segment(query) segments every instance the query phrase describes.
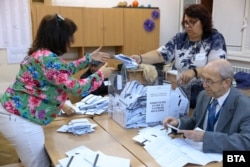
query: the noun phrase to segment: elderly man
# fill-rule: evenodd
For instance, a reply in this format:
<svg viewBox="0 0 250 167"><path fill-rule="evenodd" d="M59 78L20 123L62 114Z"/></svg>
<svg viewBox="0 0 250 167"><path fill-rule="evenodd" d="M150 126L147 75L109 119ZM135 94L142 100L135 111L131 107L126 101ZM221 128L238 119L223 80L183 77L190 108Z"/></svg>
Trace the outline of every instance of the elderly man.
<svg viewBox="0 0 250 167"><path fill-rule="evenodd" d="M201 92L197 98L197 105L191 117L187 116L178 119L171 117L166 118L163 122L163 125L167 128L167 123L180 129L177 133L183 133L185 137L198 142L203 142L203 152L223 153L221 151L232 150L250 150L250 99L231 86L233 78L233 70L231 64L226 60L220 59L209 62L204 68L202 72L203 86L205 90ZM197 128L203 129L198 131Z"/></svg>

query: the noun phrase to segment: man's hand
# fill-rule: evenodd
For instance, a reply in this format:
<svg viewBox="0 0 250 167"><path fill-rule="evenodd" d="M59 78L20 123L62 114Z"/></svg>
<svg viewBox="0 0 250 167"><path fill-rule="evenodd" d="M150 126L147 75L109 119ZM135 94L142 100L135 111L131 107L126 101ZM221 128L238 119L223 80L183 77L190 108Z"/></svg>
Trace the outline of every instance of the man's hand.
<svg viewBox="0 0 250 167"><path fill-rule="evenodd" d="M185 137L192 140L196 142L202 142L204 137L204 133L206 132L199 130L179 130L178 133L183 133L184 137Z"/></svg>
<svg viewBox="0 0 250 167"><path fill-rule="evenodd" d="M163 126L167 129L168 129L168 125L166 124L169 124L175 127L177 127L179 123L178 119L177 119L173 117L168 117L164 119L163 122Z"/></svg>

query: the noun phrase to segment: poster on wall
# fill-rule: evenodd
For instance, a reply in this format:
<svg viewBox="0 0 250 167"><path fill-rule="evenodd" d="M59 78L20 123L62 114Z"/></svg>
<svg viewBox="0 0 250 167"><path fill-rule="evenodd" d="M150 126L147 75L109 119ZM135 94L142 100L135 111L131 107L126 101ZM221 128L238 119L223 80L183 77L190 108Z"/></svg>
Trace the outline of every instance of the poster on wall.
<svg viewBox="0 0 250 167"><path fill-rule="evenodd" d="M20 50L24 50L27 51L31 44L31 38L32 40L31 31L31 27L30 8L30 4L29 0L1 0L0 3L0 49L7 49L7 53L15 53L17 48ZM8 54L8 59L8 63L19 63L23 58L26 54L28 52L25 52L23 55L23 51L18 54Z"/></svg>

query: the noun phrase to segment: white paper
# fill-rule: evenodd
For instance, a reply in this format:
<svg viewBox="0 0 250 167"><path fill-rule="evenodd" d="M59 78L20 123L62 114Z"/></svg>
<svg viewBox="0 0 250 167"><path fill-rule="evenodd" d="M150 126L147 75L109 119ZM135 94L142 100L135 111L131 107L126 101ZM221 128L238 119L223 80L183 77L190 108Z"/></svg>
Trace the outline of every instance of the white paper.
<svg viewBox="0 0 250 167"><path fill-rule="evenodd" d="M167 116L167 112L169 104L170 95L171 89L171 85L160 85L158 86L147 86L147 97L146 118L146 122L154 122L161 121Z"/></svg>
<svg viewBox="0 0 250 167"><path fill-rule="evenodd" d="M163 167L167 167L172 166L170 167L184 166L188 163L196 164L201 165L205 165L210 162L217 161L222 161L222 154L207 153L203 153L198 146L202 144L203 143L197 142L190 142L189 140L182 138L176 138L172 139L167 135L163 133L159 133L163 127L164 126L158 125L157 128L153 128L153 127L141 129L139 132L139 136L136 136L135 140L136 139L141 139L147 140L151 139L147 137L150 135L144 135L147 134L155 134L155 139L144 143L145 145L144 147L155 160ZM138 140L139 142L143 140Z"/></svg>
<svg viewBox="0 0 250 167"><path fill-rule="evenodd" d="M137 68L139 66L134 59L130 58L130 57L123 54L120 54L113 56L118 60L122 61L124 66L127 68Z"/></svg>
<svg viewBox="0 0 250 167"><path fill-rule="evenodd" d="M109 167L114 166L125 167L129 167L130 165L130 159L114 156L107 155L99 151L95 152L84 146L80 146L80 147L75 148L65 153L69 157L59 160L59 162L62 167L66 167L68 164L70 160L70 157L74 156L73 160L71 161L70 166L75 167L93 167L93 166L96 160L96 167Z"/></svg>

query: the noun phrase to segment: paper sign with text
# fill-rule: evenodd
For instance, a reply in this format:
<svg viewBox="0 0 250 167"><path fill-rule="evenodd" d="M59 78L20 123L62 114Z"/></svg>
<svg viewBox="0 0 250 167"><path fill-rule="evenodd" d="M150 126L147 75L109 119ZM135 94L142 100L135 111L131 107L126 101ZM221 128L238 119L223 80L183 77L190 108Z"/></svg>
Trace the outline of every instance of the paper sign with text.
<svg viewBox="0 0 250 167"><path fill-rule="evenodd" d="M146 118L146 122L156 122L161 121L167 116L168 112L170 97L171 89L171 85L169 84L170 85L148 86L147 87L147 97Z"/></svg>

